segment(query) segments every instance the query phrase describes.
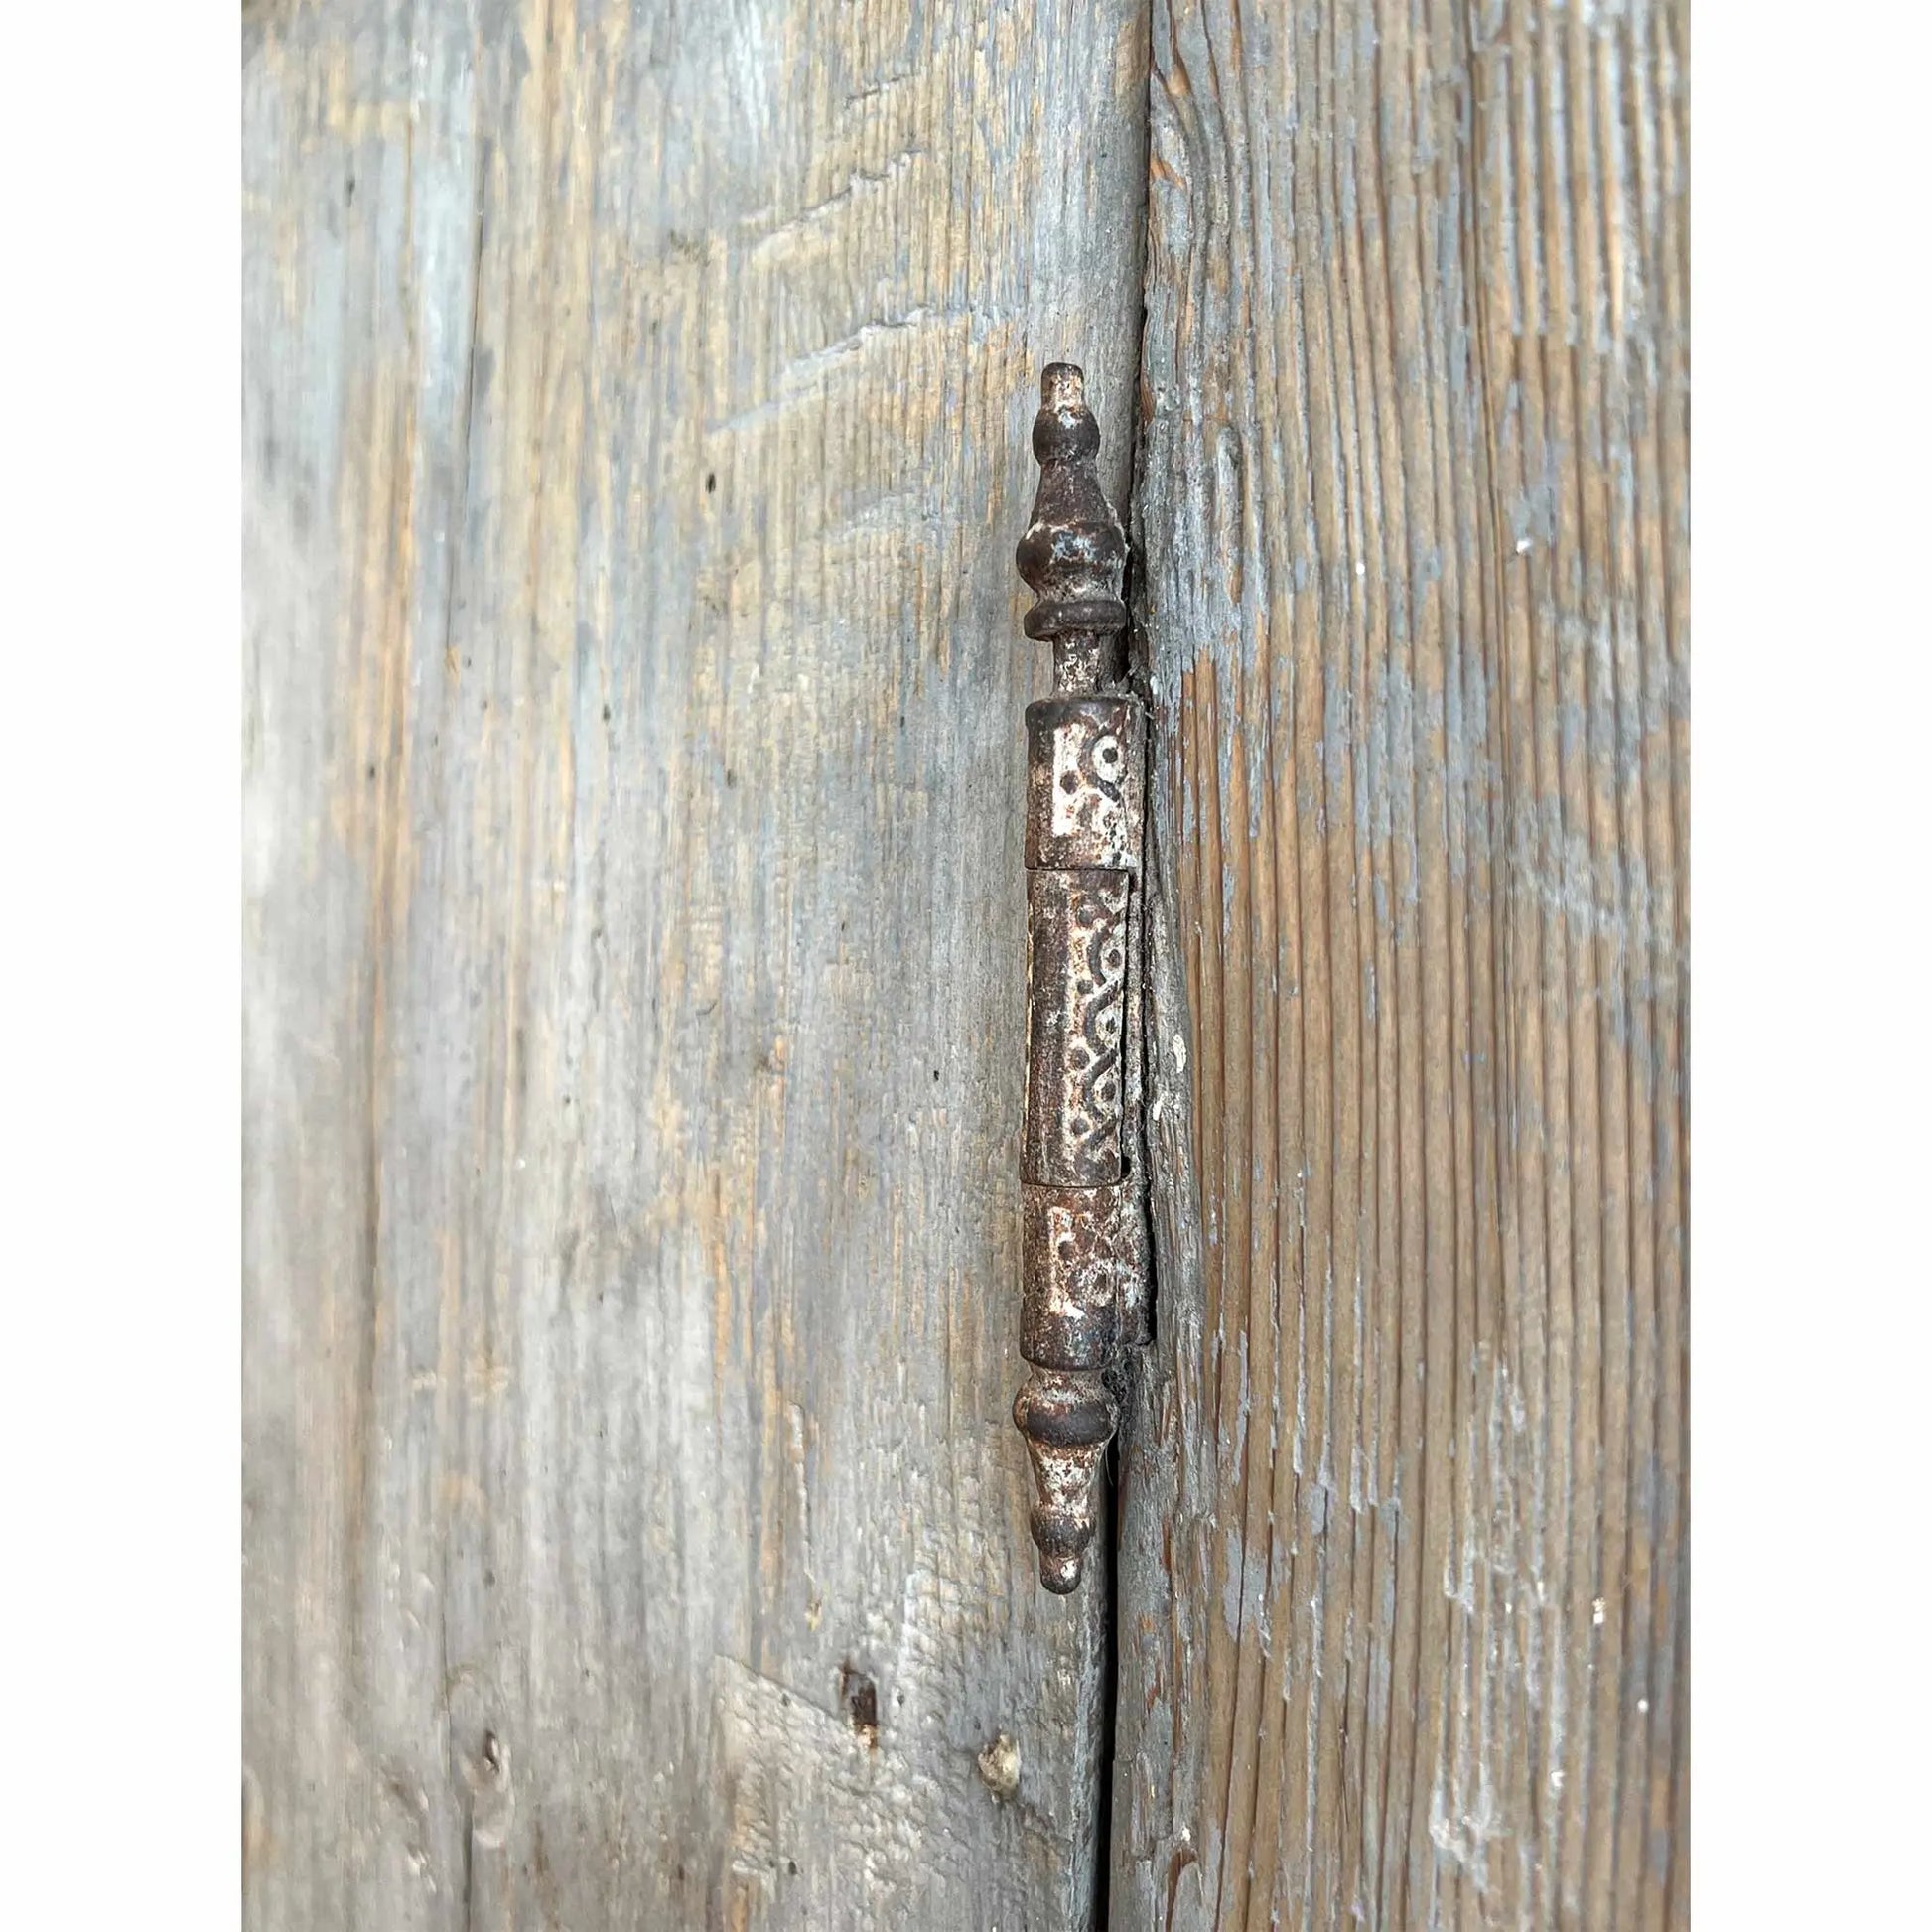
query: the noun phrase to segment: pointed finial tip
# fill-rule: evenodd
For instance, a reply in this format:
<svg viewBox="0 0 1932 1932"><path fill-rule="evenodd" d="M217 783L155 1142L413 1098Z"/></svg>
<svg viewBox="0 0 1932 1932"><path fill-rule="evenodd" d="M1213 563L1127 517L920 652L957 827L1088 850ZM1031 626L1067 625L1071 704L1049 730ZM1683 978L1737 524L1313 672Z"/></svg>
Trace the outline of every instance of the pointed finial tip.
<svg viewBox="0 0 1932 1932"><path fill-rule="evenodd" d="M1043 368L1040 381L1041 408L1055 410L1085 406L1083 369L1071 362L1053 362Z"/></svg>
<svg viewBox="0 0 1932 1932"><path fill-rule="evenodd" d="M1031 1514L1030 1524L1036 1548L1040 1583L1051 1594L1070 1594L1081 1582L1084 1554L1096 1531L1090 1491L1071 1509L1065 1503L1036 1505Z"/></svg>
<svg viewBox="0 0 1932 1932"><path fill-rule="evenodd" d="M1085 397L1083 370L1075 364L1060 362L1046 365L1040 380L1040 406L1033 426L1032 443L1035 460L1043 467L1059 464L1090 462L1100 450L1100 430Z"/></svg>
<svg viewBox="0 0 1932 1932"><path fill-rule="evenodd" d="M1059 1595L1069 1594L1076 1590L1081 1580L1082 1562L1081 1556L1054 1556L1041 1551L1039 1558L1040 1583L1049 1592Z"/></svg>
<svg viewBox="0 0 1932 1932"><path fill-rule="evenodd" d="M1068 361L1045 366L1040 377L1041 404L1033 427L1032 444L1041 472L1032 522L1016 553L1019 570L1040 600L1024 621L1028 636L1043 640L1078 633L1110 635L1126 627L1127 613L1119 595L1127 545L1120 524L1102 489L1094 466L1101 442L1099 426L1085 398L1083 370Z"/></svg>
<svg viewBox="0 0 1932 1932"><path fill-rule="evenodd" d="M1015 1399L1013 1416L1026 1442L1035 1474L1037 1497L1030 1512L1030 1529L1038 1553L1040 1582L1055 1594L1069 1594L1080 1583L1084 1555L1097 1529L1096 1485L1107 1445L1119 1421L1116 1402L1097 1373L1041 1370L1036 1364Z"/></svg>

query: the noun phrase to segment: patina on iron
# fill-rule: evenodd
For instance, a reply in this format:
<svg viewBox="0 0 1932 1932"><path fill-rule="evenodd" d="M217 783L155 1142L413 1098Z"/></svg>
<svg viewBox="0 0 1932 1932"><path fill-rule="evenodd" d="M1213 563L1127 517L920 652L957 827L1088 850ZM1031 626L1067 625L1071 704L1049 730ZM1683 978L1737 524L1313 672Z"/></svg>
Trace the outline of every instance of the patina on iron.
<svg viewBox="0 0 1932 1932"><path fill-rule="evenodd" d="M1033 1367L1013 1410L1031 1454L1038 1495L1030 1520L1045 1587L1060 1594L1075 1589L1097 1525L1099 1476L1119 1416L1112 1380L1124 1347L1148 1340L1149 1305L1143 1152L1140 898L1146 729L1144 708L1125 683L1124 533L1095 474L1100 438L1079 367L1059 362L1044 369L1032 446L1042 471L1031 524L1016 553L1021 574L1037 595L1025 631L1053 646L1055 695L1028 707L1027 838L1029 928L1026 1114L1022 1140L1023 1354Z"/></svg>

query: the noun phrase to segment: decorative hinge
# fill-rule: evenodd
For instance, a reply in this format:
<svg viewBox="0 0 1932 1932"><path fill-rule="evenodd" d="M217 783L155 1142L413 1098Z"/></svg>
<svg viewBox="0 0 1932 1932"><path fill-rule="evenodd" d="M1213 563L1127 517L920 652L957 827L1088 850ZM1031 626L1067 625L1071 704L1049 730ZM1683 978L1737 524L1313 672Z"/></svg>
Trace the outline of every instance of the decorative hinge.
<svg viewBox="0 0 1932 1932"><path fill-rule="evenodd" d="M1037 597L1024 629L1053 647L1055 694L1027 707L1028 770L1025 842L1029 913L1027 1074L1022 1156L1023 1354L1033 1367L1013 1407L1032 1461L1039 1497L1030 1516L1044 1587L1059 1594L1075 1589L1096 1525L1098 1477L1119 1417L1112 1380L1125 1348L1150 1337L1148 1247L1142 1138L1141 893L1146 716L1125 678L1124 533L1095 474L1100 438L1079 367L1057 362L1044 368L1032 445L1041 473L1031 524L1016 553L1020 572Z"/></svg>

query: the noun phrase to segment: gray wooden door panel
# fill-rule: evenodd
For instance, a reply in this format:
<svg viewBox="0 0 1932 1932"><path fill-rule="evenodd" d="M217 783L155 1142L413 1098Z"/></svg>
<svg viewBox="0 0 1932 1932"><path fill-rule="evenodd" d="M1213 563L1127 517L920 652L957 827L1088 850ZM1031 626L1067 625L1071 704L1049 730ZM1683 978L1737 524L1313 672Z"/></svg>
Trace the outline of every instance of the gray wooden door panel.
<svg viewBox="0 0 1932 1932"><path fill-rule="evenodd" d="M1111 1920L1122 1927L1680 1927L1688 1921L1687 1167L1688 233L1686 8L1669 0L1605 7L1346 0L1283 10L1156 0L1143 418L1136 518L1159 746L1153 821L1165 921L1155 935L1159 1334L1125 1429Z"/></svg>
<svg viewBox="0 0 1932 1932"><path fill-rule="evenodd" d="M1025 1456L1006 1414L1017 1379L1017 996L1024 969L1019 710L1044 677L1020 638L1011 547L1033 489L1025 437L1039 363L1078 354L1121 420L1132 389L1143 187L1144 31L1131 7L482 6L347 0L247 10L244 92L248 704L246 1901L251 1926L1060 1925L1084 1918L1096 1869L1103 1587L1061 1604L1033 1582ZM1019 1748L1018 1792L996 1797L976 1757L1001 1732Z"/></svg>

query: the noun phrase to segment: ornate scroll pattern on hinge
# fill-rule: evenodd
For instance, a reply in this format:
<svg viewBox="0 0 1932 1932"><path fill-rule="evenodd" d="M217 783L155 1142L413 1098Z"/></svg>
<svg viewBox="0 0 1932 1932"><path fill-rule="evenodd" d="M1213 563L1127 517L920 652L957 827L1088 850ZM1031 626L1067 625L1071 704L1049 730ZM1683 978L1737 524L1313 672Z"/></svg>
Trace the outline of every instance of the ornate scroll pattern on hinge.
<svg viewBox="0 0 1932 1932"><path fill-rule="evenodd" d="M1035 871L1029 876L1030 978L1029 993L1029 1077L1023 1162L1029 1179L1091 1188L1116 1181L1122 1176L1123 1043L1129 909L1128 874L1108 871Z"/></svg>
<svg viewBox="0 0 1932 1932"><path fill-rule="evenodd" d="M1044 370L1033 444L1042 472L1032 523L1017 552L1020 570L1038 598L1025 624L1029 636L1053 643L1056 695L1029 706L1026 858L1029 878L1028 1073L1022 1150L1024 1294L1021 1349L1033 1368L1013 1411L1030 1450L1038 1496L1031 1516L1044 1587L1059 1593L1075 1588L1097 1522L1099 1473L1118 1416L1110 1381L1124 1344L1148 1339L1147 1246L1140 1133L1142 1073L1139 881L1145 780L1144 709L1123 683L1125 537L1094 474L1100 436L1077 367L1057 363Z"/></svg>

